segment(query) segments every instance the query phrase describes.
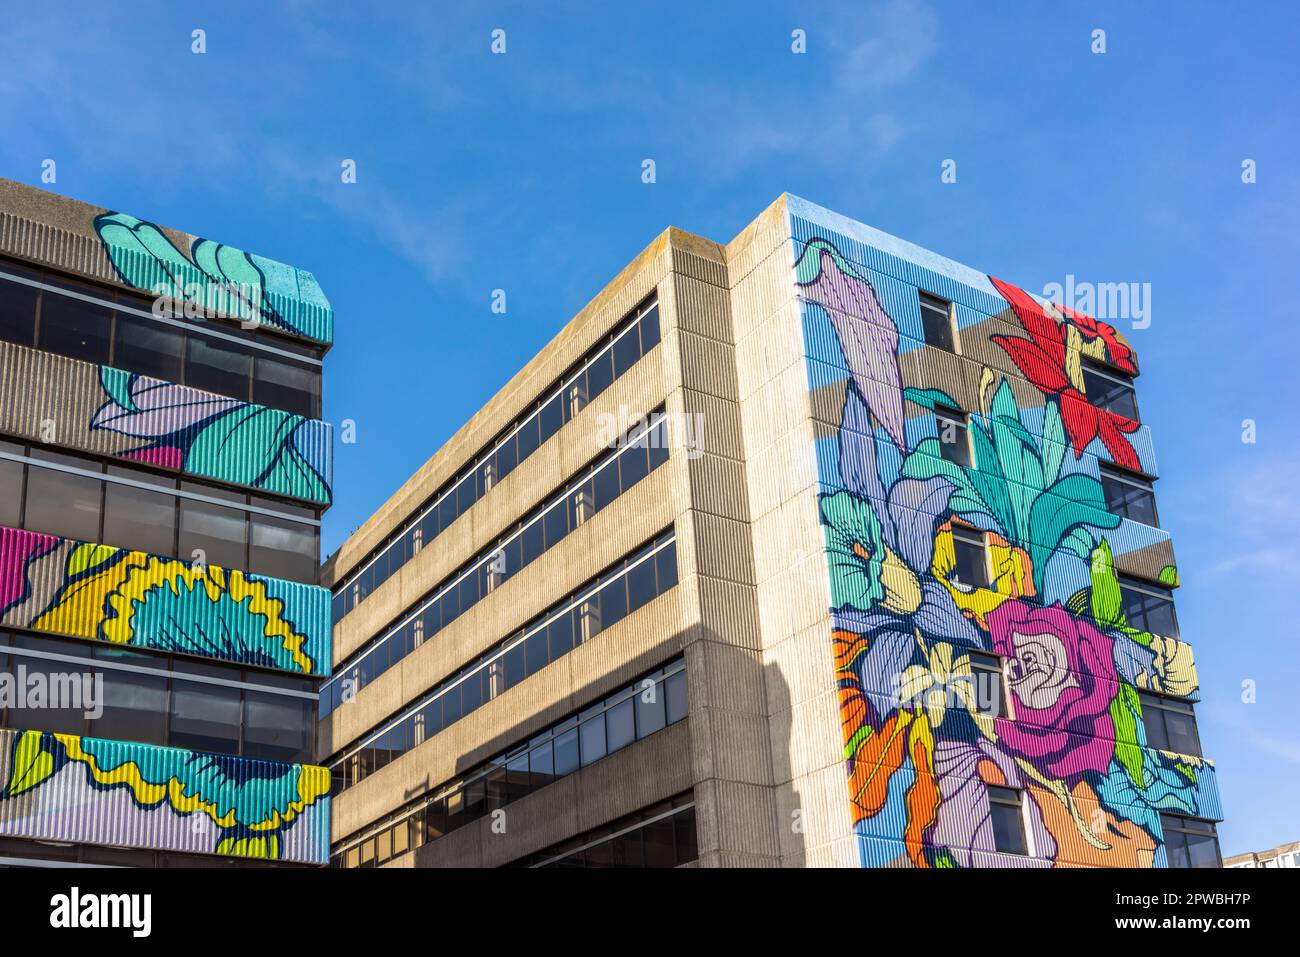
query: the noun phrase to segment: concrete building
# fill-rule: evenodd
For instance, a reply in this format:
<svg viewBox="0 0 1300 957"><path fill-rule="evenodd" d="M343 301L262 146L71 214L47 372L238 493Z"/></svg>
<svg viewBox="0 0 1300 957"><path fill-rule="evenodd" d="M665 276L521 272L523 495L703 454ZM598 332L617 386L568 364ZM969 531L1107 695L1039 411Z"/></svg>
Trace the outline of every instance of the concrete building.
<svg viewBox="0 0 1300 957"><path fill-rule="evenodd" d="M318 683L331 667L329 593L319 586L319 518L331 498L331 428L320 420L322 360L332 339L332 311L310 273L241 250L0 179L0 863L171 866L275 862L322 865L328 859L328 773L311 763Z"/></svg>
<svg viewBox="0 0 1300 957"><path fill-rule="evenodd" d="M1223 866L1227 868L1300 868L1300 842L1292 842L1259 852L1249 852L1225 858Z"/></svg>
<svg viewBox="0 0 1300 957"><path fill-rule="evenodd" d="M1222 818L1213 765L1201 756L1192 712L1198 686L1189 646L1179 638L1171 594L1178 581L1171 544L1155 518L1155 452L1134 400L1135 353L1114 327L804 201L784 195L726 246L671 228L657 237L325 563L322 582L334 591L334 677L323 685L317 755L333 774L332 861L336 866L1218 866L1214 822Z"/></svg>

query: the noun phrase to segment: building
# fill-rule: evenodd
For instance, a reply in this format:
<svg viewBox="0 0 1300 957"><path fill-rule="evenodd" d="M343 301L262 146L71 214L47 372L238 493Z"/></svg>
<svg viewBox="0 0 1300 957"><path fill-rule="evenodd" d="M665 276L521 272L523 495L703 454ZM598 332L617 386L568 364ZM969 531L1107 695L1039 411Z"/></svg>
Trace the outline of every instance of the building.
<svg viewBox="0 0 1300 957"><path fill-rule="evenodd" d="M1223 866L1227 868L1300 868L1300 842L1293 842L1275 847L1266 851L1252 852L1231 856L1225 859Z"/></svg>
<svg viewBox="0 0 1300 957"><path fill-rule="evenodd" d="M331 500L331 427L320 420L322 359L332 340L332 311L311 274L244 251L0 179L0 863L181 866L264 861L320 865L328 860L328 773L310 763L318 686L331 664L329 593L319 585L319 518Z"/></svg>
<svg viewBox="0 0 1300 957"><path fill-rule="evenodd" d="M1214 767L1201 756L1192 712L1198 683L1189 646L1180 639L1171 594L1178 579L1169 537L1156 522L1154 447L1133 395L1138 358L1116 328L794 197L783 196L726 246L672 229L663 232L341 546L322 571L334 595L334 676L323 685L317 755L333 774L332 863L338 866L1102 866L1219 864L1214 822L1222 817Z"/></svg>

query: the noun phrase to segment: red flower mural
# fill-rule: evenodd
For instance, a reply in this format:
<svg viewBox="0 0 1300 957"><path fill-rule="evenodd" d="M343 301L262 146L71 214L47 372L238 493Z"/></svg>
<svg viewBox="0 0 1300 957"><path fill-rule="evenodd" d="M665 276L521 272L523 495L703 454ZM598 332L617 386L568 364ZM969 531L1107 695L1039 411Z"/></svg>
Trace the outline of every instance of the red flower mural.
<svg viewBox="0 0 1300 957"><path fill-rule="evenodd" d="M1076 456L1080 458L1092 440L1099 437L1116 464L1135 471L1142 470L1137 454L1125 435L1138 430L1139 422L1092 405L1083 393L1082 382L1072 378L1067 356L1067 325L1054 320L1035 299L1019 288L990 276L992 283L1011 306L1030 338L1001 335L989 337L1002 348L1031 383L1047 395L1057 397L1062 421ZM1108 325L1069 310L1066 316L1083 337L1091 339L1101 338L1106 344L1109 358L1121 369L1135 373L1131 350Z"/></svg>

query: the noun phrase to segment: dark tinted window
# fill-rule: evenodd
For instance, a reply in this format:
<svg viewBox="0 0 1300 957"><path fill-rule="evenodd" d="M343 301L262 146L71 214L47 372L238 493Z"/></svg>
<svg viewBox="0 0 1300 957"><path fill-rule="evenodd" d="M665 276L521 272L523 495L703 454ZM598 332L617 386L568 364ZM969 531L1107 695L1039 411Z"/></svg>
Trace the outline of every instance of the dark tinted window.
<svg viewBox="0 0 1300 957"><path fill-rule="evenodd" d="M1107 410L1135 421L1139 418L1134 389L1131 381L1108 371L1104 371L1085 364L1082 370L1086 396L1089 402L1096 407Z"/></svg>
<svg viewBox="0 0 1300 957"><path fill-rule="evenodd" d="M57 294L48 294L43 297L39 330L39 348L69 357L99 364L109 363L112 313L109 309Z"/></svg>
<svg viewBox="0 0 1300 957"><path fill-rule="evenodd" d="M98 541L100 530L101 480L88 476L76 475L51 468L34 469L27 483L25 525L28 529L90 542ZM102 468L98 463L63 454L34 450L32 458L101 473Z"/></svg>
<svg viewBox="0 0 1300 957"><path fill-rule="evenodd" d="M952 534L955 557L955 564L950 580L969 589L984 587L989 585L984 535L976 531L959 528L954 528Z"/></svg>
<svg viewBox="0 0 1300 957"><path fill-rule="evenodd" d="M1102 466L1101 479L1108 511L1148 526L1158 527L1154 490L1151 482L1130 474Z"/></svg>
<svg viewBox="0 0 1300 957"><path fill-rule="evenodd" d="M941 409L936 409L937 430L941 456L946 460L963 467L972 467L973 463L968 433L967 419L964 413Z"/></svg>
<svg viewBox="0 0 1300 957"><path fill-rule="evenodd" d="M186 383L198 389L245 400L249 399L249 384L252 361L251 351L238 344L219 339L190 335L187 344Z"/></svg>
<svg viewBox="0 0 1300 957"><path fill-rule="evenodd" d="M118 368L171 382L183 382L184 335L180 330L161 322L129 314L118 313L114 346L113 365Z"/></svg>
<svg viewBox="0 0 1300 957"><path fill-rule="evenodd" d="M936 297L920 293L920 306L925 343L950 352L954 352L953 322L952 322L949 303Z"/></svg>
<svg viewBox="0 0 1300 957"><path fill-rule="evenodd" d="M105 484L105 501L103 535L103 543L163 555L172 555L175 549L176 513L176 498L171 495L110 482Z"/></svg>
<svg viewBox="0 0 1300 957"><path fill-rule="evenodd" d="M241 704L240 689L173 679L171 698L171 725L170 742L172 746L226 754L238 753Z"/></svg>
<svg viewBox="0 0 1300 957"><path fill-rule="evenodd" d="M246 517L243 511L203 502L181 499L180 504L180 521L179 558L184 561L196 561L195 551L199 550L204 563L226 568L244 569L248 567L245 555L246 529Z"/></svg>
<svg viewBox="0 0 1300 957"><path fill-rule="evenodd" d="M317 529L313 526L250 512L251 531L249 561L249 567L254 573L306 583L315 583L318 570L317 557Z"/></svg>
<svg viewBox="0 0 1300 957"><path fill-rule="evenodd" d="M1020 793L1012 789L989 785L990 816L993 832L995 849L1000 852L1023 855L1027 853L1027 844L1025 835Z"/></svg>
<svg viewBox="0 0 1300 957"><path fill-rule="evenodd" d="M1166 637L1178 637L1178 628L1171 591L1160 586L1121 576L1120 581L1121 597L1127 624L1135 629Z"/></svg>
<svg viewBox="0 0 1300 957"><path fill-rule="evenodd" d="M314 418L319 416L320 368L306 365L286 359L258 356L256 364L256 373L253 385L253 401L272 408Z"/></svg>
<svg viewBox="0 0 1300 957"><path fill-rule="evenodd" d="M35 288L6 280L0 280L0 339L31 347L35 339L35 318L38 293Z"/></svg>

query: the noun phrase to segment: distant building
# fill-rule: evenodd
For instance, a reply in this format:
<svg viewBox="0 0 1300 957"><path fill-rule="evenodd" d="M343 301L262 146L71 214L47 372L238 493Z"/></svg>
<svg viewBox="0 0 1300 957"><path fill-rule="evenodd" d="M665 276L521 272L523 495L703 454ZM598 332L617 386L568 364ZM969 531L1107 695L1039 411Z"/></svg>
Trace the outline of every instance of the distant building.
<svg viewBox="0 0 1300 957"><path fill-rule="evenodd" d="M1224 868L1300 868L1300 842L1290 842L1265 851L1244 853L1226 858L1224 862Z"/></svg>

